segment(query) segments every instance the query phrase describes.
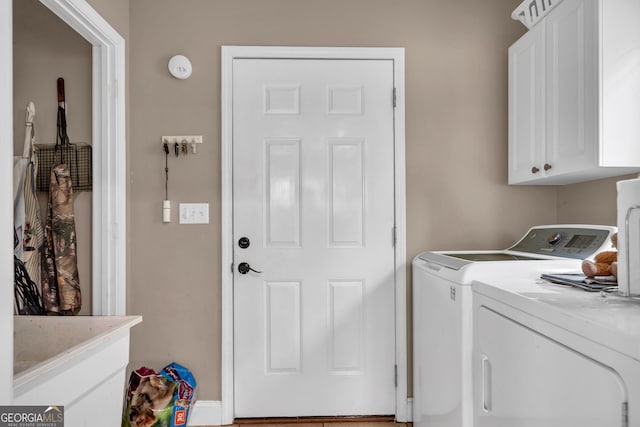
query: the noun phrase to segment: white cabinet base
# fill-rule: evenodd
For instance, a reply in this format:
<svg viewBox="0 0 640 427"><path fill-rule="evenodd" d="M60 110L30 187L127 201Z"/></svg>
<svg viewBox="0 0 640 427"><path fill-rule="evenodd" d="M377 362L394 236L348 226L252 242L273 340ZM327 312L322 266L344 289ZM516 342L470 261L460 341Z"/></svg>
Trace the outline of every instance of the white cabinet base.
<svg viewBox="0 0 640 427"><path fill-rule="evenodd" d="M121 422L126 370L129 359L129 329L141 321L141 316L114 316L38 317L16 316L14 320L15 339L14 350L14 405L43 405L64 406L65 425L72 426L110 427L119 426Z"/></svg>

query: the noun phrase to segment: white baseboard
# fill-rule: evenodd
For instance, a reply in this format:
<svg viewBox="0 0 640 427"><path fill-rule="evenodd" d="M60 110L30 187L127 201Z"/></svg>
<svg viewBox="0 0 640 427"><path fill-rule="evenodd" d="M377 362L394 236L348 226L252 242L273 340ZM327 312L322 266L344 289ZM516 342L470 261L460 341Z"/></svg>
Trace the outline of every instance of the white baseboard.
<svg viewBox="0 0 640 427"><path fill-rule="evenodd" d="M189 418L188 426L218 426L222 425L222 401L209 401L197 400L192 409Z"/></svg>
<svg viewBox="0 0 640 427"><path fill-rule="evenodd" d="M413 422L413 398L407 398L407 418L406 422Z"/></svg>

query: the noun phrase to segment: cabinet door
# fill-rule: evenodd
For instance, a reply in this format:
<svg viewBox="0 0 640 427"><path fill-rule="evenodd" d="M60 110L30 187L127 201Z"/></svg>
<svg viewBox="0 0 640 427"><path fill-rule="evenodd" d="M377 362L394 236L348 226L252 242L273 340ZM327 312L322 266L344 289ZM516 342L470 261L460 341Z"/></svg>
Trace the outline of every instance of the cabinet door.
<svg viewBox="0 0 640 427"><path fill-rule="evenodd" d="M598 51L597 2L592 0L565 0L546 16L546 66L547 104L546 162L543 166L548 175L563 174L585 169L597 165L598 131L598 98L597 63Z"/></svg>
<svg viewBox="0 0 640 427"><path fill-rule="evenodd" d="M614 370L528 328L484 307L479 307L477 315L477 327L475 361L475 414L477 427L612 427L624 425L624 405L627 400L624 382Z"/></svg>
<svg viewBox="0 0 640 427"><path fill-rule="evenodd" d="M528 181L539 177L543 174L545 134L545 44L544 22L542 22L524 35L510 47L509 52L509 184Z"/></svg>

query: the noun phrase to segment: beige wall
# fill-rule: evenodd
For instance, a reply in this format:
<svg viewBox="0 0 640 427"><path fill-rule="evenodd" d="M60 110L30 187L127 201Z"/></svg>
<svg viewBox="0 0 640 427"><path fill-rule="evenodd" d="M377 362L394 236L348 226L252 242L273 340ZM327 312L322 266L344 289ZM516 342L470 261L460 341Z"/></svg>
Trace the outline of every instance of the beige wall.
<svg viewBox="0 0 640 427"><path fill-rule="evenodd" d="M160 369L166 362L177 361L192 369L198 381L198 399L220 400L220 272L220 45L394 46L406 48L406 86L407 252L409 260L422 250L447 249L502 248L514 242L530 225L557 222L615 223L615 179L564 187L509 187L507 183L507 48L526 30L509 17L520 0L473 1L469 0L325 0L316 2L295 0L89 0L92 5L126 38L128 49L128 120L129 124L128 153L128 312L144 315L144 322L132 330L131 356L133 369L143 364ZM164 197L164 157L161 149L160 135L203 134L204 142L196 155L170 160L169 196L174 207L172 224L161 223L161 202ZM210 225L178 225L177 207L180 202L209 202ZM188 55L195 69L190 80L175 80L167 73L167 60L175 54ZM590 200L607 200L595 209Z"/></svg>
<svg viewBox="0 0 640 427"><path fill-rule="evenodd" d="M557 190L557 208L558 222L592 224L616 225L617 221L616 215L617 211L617 195L616 182L620 180L635 178L636 175L625 176L612 178L560 187Z"/></svg>
<svg viewBox="0 0 640 427"><path fill-rule="evenodd" d="M509 16L520 0L471 1L467 0L349 0L300 1L296 0L136 0L131 2L131 66L130 211L130 312L143 314L145 321L133 331L132 358L158 365L174 359L191 367L199 380L199 398L220 400L220 138L220 45L394 46L406 48L406 116L408 259L425 249L505 247L533 224L555 222L555 188L507 187L507 48L526 30ZM168 134L202 134L205 141L197 155L170 160L170 195L174 208L174 222L161 224L164 163L159 137ZM179 202L210 202L210 225L178 226L175 208ZM167 71L167 60L174 54L188 55L195 69L190 80L174 80Z"/></svg>

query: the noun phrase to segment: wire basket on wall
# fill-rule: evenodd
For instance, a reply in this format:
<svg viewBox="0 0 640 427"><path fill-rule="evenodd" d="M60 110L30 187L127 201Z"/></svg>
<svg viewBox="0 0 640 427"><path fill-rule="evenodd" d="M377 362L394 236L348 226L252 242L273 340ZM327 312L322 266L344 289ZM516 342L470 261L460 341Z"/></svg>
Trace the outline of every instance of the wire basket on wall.
<svg viewBox="0 0 640 427"><path fill-rule="evenodd" d="M67 163L69 166L73 188L73 192L86 191L91 191L93 178L92 175L92 149L91 145L84 143L68 143L64 144L35 144L36 153L38 160L37 191L44 192L48 192L50 184L50 176L52 167L60 163Z"/></svg>
<svg viewBox="0 0 640 427"><path fill-rule="evenodd" d="M523 24L529 29L535 25L539 21L555 6L563 0L523 0L521 4L515 9L511 15L512 19L520 21Z"/></svg>

